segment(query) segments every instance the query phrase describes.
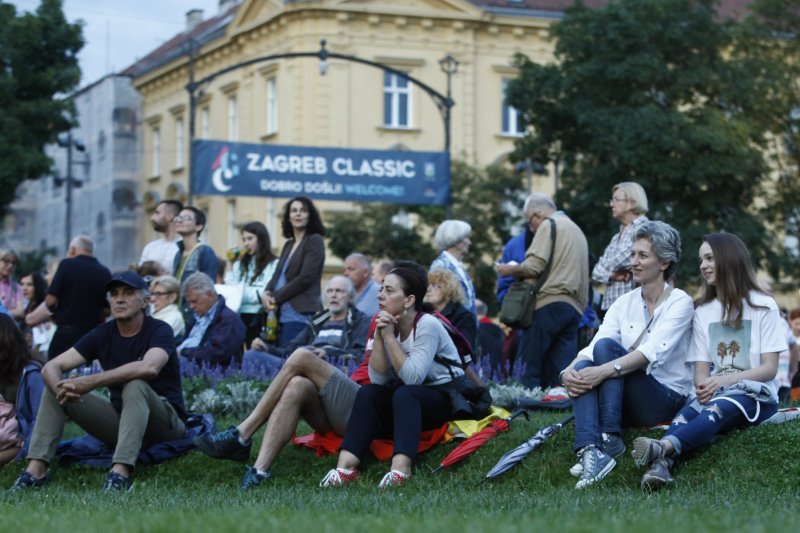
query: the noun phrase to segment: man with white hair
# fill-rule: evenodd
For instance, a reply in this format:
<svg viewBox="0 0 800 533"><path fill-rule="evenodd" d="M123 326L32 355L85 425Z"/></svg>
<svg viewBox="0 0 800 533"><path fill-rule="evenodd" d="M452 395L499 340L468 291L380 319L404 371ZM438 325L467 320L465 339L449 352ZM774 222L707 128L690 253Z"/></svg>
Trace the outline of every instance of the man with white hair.
<svg viewBox="0 0 800 533"><path fill-rule="evenodd" d="M253 341L251 348L245 354L243 360L250 363L279 368L283 365L285 358L301 347L308 349L318 356L327 358L334 357L356 359L362 358L371 317L364 314L353 303L356 299L354 286L350 279L342 275L331 277L325 285L323 294L326 310L316 315L298 335L284 346L273 346L266 343L264 339L258 338Z"/></svg>
<svg viewBox="0 0 800 533"><path fill-rule="evenodd" d="M82 337L104 321L107 314L108 304L105 297L105 285L111 277L110 271L93 256L93 241L87 235L79 235L70 242L66 258L60 262L52 282L48 288L44 304L52 316L52 321L58 326L48 349L48 360L68 350ZM39 324L32 320L27 325L34 326Z"/></svg>
<svg viewBox="0 0 800 533"><path fill-rule="evenodd" d="M588 244L580 228L557 208L550 196L543 193L533 193L526 199L524 211L535 235L522 264L502 264L497 266L499 275L525 279L534 285L544 275L544 283L538 290L532 324L523 334L519 344L518 355L526 365L522 381L525 386L547 388L559 385L558 374L569 364L577 349L577 333L580 320L588 299L589 278L588 261ZM553 245L553 231L556 237Z"/></svg>
<svg viewBox="0 0 800 533"><path fill-rule="evenodd" d="M356 293L354 304L359 310L369 317L372 317L378 313L378 294L379 286L372 277L372 267L368 258L364 255L360 253L353 253L346 257L344 264L344 275L353 283Z"/></svg>

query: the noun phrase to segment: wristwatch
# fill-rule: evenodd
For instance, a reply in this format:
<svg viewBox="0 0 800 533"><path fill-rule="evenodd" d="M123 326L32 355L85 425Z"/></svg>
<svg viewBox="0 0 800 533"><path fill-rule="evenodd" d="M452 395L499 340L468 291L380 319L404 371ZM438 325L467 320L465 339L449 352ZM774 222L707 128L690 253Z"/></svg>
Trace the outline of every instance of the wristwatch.
<svg viewBox="0 0 800 533"><path fill-rule="evenodd" d="M613 367L615 371L616 375L617 378L621 377L622 373L622 367L620 363L618 362L614 362Z"/></svg>

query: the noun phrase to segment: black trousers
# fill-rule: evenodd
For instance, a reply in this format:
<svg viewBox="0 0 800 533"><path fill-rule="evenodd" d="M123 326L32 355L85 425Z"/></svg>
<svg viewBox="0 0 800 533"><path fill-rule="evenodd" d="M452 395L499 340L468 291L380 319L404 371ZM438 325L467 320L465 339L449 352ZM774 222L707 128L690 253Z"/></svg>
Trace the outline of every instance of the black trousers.
<svg viewBox="0 0 800 533"><path fill-rule="evenodd" d="M403 454L415 460L422 430L436 429L451 419L451 407L449 398L446 393L428 386L418 385L402 385L396 388L384 385L369 384L359 388L341 448L352 453L360 459L364 457L372 441L376 438L391 437L394 441L394 454Z"/></svg>

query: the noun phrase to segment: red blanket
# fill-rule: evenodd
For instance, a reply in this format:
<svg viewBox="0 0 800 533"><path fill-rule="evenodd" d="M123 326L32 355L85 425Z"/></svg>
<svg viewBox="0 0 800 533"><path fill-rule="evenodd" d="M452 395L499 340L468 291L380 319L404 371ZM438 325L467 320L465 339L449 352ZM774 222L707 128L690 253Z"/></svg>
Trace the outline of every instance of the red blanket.
<svg viewBox="0 0 800 533"><path fill-rule="evenodd" d="M333 432L329 432L322 435L315 433L293 438L292 443L296 446L304 446L313 450L317 456L330 455L337 453L343 439ZM426 451L441 441L447 432L449 424L445 424L440 428L422 432L420 442L418 449L419 453ZM370 448L375 457L382 461L386 461L391 459L393 450L393 441L386 439L376 439L372 443Z"/></svg>

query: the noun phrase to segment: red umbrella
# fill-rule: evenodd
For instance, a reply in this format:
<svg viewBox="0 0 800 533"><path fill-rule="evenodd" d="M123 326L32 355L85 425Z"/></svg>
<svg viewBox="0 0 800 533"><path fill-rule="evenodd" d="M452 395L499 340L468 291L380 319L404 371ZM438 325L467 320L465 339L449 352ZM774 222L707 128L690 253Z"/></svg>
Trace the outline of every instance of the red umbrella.
<svg viewBox="0 0 800 533"><path fill-rule="evenodd" d="M522 414L529 420L528 412L523 409L517 409L509 418L490 421L488 425L478 432L474 434L459 445L441 461L440 465L431 472L434 473L444 468L448 468L458 463L473 453L493 437L502 432L508 431L510 422Z"/></svg>

